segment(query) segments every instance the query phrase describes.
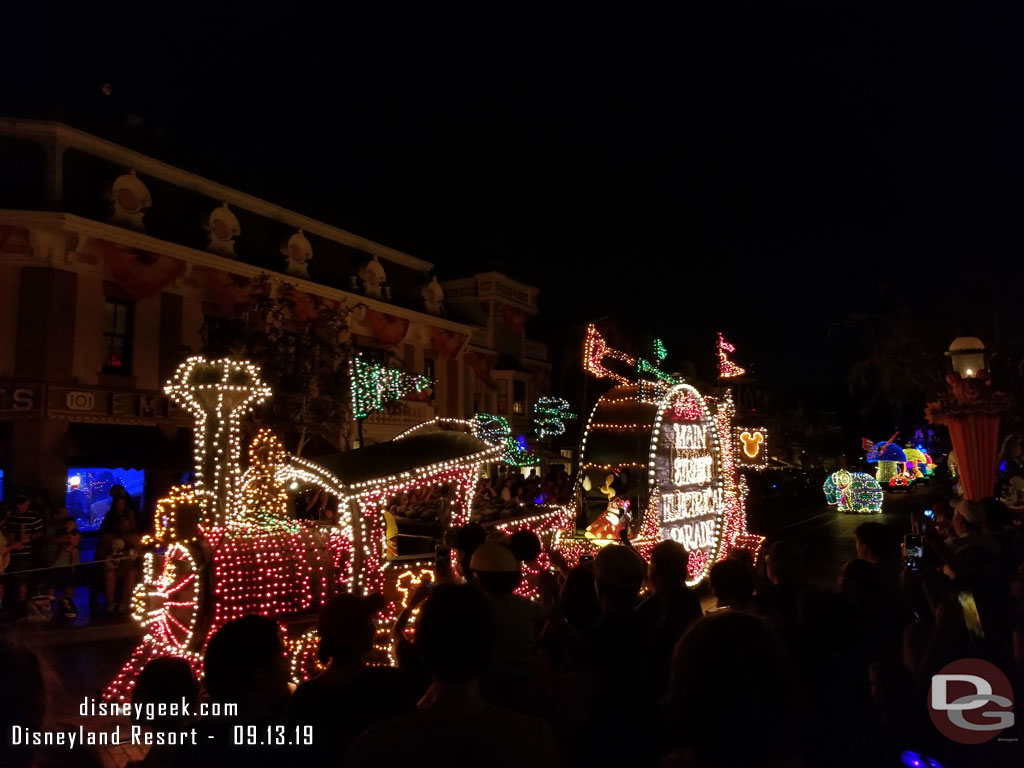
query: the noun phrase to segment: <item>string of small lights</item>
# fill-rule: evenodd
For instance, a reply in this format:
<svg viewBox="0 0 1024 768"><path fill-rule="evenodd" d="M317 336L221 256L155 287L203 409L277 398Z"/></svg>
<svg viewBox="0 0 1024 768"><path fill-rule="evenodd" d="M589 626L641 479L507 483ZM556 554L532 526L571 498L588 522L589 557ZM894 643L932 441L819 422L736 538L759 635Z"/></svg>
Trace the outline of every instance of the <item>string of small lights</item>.
<svg viewBox="0 0 1024 768"><path fill-rule="evenodd" d="M432 385L426 376L407 372L395 367L387 366L368 359L363 354L356 354L350 358L350 383L353 413L356 419L363 419L371 413L382 408L389 401L401 399L415 393L424 391Z"/></svg>

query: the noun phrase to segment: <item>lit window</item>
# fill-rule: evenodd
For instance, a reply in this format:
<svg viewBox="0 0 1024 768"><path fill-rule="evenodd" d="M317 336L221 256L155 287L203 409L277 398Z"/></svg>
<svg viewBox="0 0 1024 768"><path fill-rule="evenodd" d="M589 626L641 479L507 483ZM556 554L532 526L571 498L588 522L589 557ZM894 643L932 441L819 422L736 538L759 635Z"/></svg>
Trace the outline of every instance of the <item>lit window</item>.
<svg viewBox="0 0 1024 768"><path fill-rule="evenodd" d="M516 380L513 383L513 413L517 414L521 414L525 413L526 407L526 381Z"/></svg>
<svg viewBox="0 0 1024 768"><path fill-rule="evenodd" d="M132 304L116 299L107 299L105 303L103 333L103 373L128 374L131 370Z"/></svg>

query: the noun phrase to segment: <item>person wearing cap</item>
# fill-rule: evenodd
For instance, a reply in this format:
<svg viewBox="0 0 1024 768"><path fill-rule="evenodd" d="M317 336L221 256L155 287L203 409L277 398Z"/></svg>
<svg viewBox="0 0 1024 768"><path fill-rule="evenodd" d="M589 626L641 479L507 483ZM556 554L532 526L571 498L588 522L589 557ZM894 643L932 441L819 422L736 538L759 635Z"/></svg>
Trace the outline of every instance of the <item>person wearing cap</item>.
<svg viewBox="0 0 1024 768"><path fill-rule="evenodd" d="M583 635L586 652L585 664L589 674L592 693L582 725L582 734L592 734L590 739L583 738L583 762L606 765L644 765L651 761L653 756L643 751L654 747L643 740L594 739L592 735L604 732L613 722L617 731L623 733L641 732L657 715L657 690L653 678L652 640L648 624L635 609L648 566L635 550L622 544L608 544L599 551L594 561L595 587L601 607L601 618Z"/></svg>
<svg viewBox="0 0 1024 768"><path fill-rule="evenodd" d="M397 717L412 710L415 700L399 671L389 667L369 667L363 659L373 648L377 627L377 616L387 605L381 594L365 596L344 593L333 596L321 609L317 626L319 638L318 660L328 667L324 672L299 686L289 703L289 717L294 723L314 726L313 753L324 758L343 753L363 730L372 724Z"/></svg>
<svg viewBox="0 0 1024 768"><path fill-rule="evenodd" d="M543 620L540 605L513 593L522 582L521 564L505 541L489 540L482 543L473 553L470 564L475 580L487 597L493 611L496 628L495 650L491 665L482 681L485 698L498 706L521 711L528 708L526 704L526 691L534 671L534 660Z"/></svg>
<svg viewBox="0 0 1024 768"><path fill-rule="evenodd" d="M1000 554L1000 549L997 541L990 535L982 531L986 518L986 511L982 502L962 499L953 503L954 513L952 527L955 536L950 542L950 546L955 553L969 546L980 547L998 561Z"/></svg>

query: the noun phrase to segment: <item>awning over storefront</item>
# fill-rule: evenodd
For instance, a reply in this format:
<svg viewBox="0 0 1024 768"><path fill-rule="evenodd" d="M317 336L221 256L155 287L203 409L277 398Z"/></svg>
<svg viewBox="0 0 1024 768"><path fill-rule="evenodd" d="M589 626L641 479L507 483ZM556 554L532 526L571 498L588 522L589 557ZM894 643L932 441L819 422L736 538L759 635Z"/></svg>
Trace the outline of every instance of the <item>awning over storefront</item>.
<svg viewBox="0 0 1024 768"><path fill-rule="evenodd" d="M187 472L193 469L194 463L192 431L181 427L170 437L157 426L142 426L86 423L71 423L68 428L65 454L69 466L95 466L115 468Z"/></svg>

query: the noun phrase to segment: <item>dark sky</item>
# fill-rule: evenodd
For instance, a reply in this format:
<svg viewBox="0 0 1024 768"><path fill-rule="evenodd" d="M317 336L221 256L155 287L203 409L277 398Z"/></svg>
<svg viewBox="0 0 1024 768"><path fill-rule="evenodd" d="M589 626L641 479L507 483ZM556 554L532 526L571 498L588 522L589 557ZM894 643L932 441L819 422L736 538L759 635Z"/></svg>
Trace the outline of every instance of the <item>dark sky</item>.
<svg viewBox="0 0 1024 768"><path fill-rule="evenodd" d="M853 348L825 332L851 313L912 306L926 324L970 331L974 319L950 309L959 290L983 305L1020 277L1024 59L1019 2L800 2L700 3L668 15L620 5L611 14L583 5L575 13L488 4L453 12L432 4L370 12L265 3L177 4L163 14L142 3L5 3L0 9L3 113L62 119L198 173L433 261L444 278L495 267L541 287L546 323L561 330L606 315L629 333L662 335L672 352L710 365L714 330L725 330L769 386L842 393Z"/></svg>

